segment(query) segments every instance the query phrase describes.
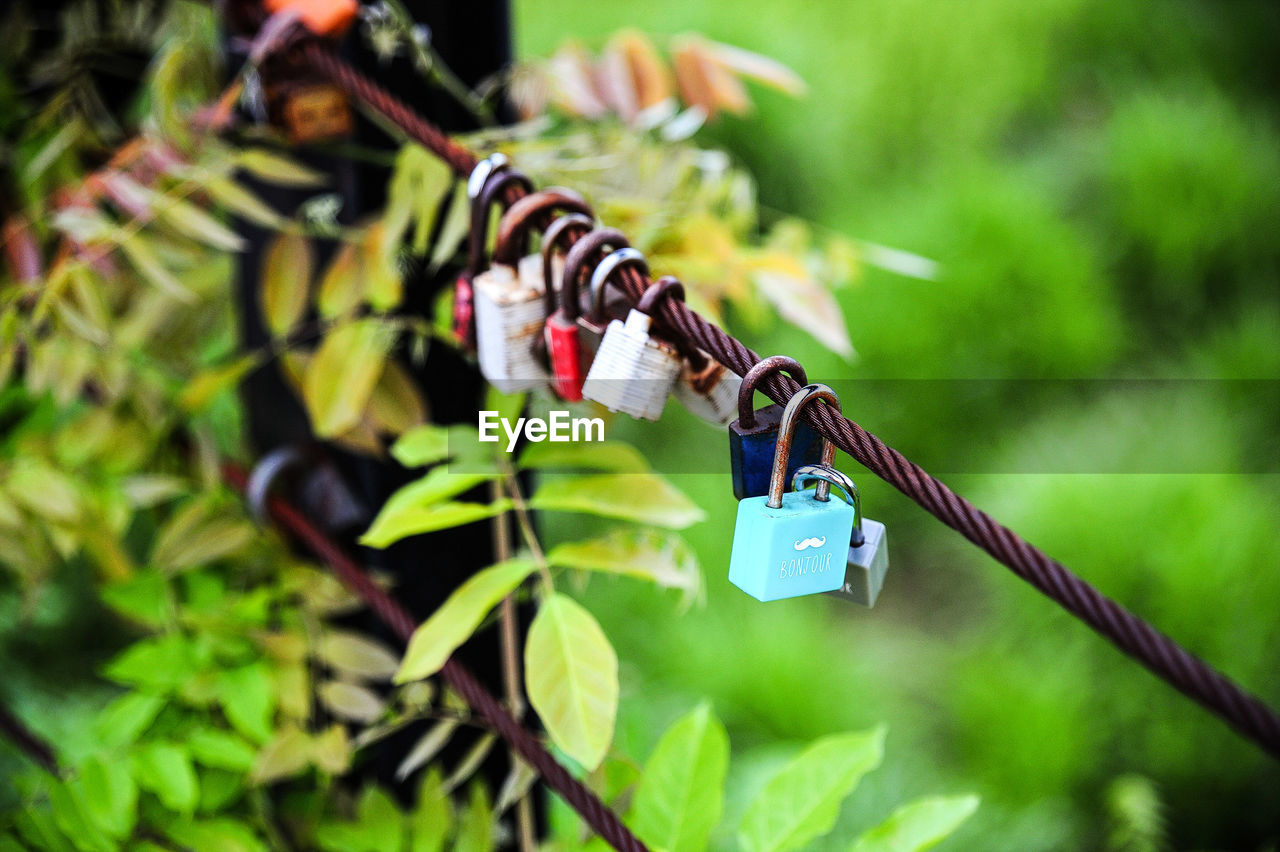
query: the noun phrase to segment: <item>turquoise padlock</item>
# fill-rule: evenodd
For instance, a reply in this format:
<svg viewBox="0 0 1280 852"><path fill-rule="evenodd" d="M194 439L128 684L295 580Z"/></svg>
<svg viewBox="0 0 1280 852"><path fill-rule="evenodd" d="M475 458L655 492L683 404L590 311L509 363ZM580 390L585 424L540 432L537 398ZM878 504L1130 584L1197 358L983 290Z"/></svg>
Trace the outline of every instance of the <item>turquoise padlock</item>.
<svg viewBox="0 0 1280 852"><path fill-rule="evenodd" d="M791 447L799 413L811 400L820 399L840 409L838 397L828 386L813 383L802 388L787 404L782 415L768 494L739 501L728 577L733 584L758 600L765 601L835 591L843 586L847 553L854 528L855 509L848 494L839 502L829 500L830 482L821 479L814 491L784 491ZM822 466L830 468L834 460L835 446L824 439Z"/></svg>

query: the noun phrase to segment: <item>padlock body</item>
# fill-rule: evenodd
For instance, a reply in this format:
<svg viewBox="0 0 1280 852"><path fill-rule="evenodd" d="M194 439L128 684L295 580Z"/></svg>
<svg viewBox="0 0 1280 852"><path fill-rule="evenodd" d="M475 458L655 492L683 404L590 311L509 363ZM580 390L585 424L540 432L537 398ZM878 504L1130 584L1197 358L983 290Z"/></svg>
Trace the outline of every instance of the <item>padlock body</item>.
<svg viewBox="0 0 1280 852"><path fill-rule="evenodd" d="M775 404L755 411L756 423L749 429L741 426L738 419L729 424L729 439L733 493L738 500L767 494L776 447L783 407ZM806 423L797 421L793 436L792 447L784 482L789 483L799 466L821 463L822 440Z"/></svg>
<svg viewBox="0 0 1280 852"><path fill-rule="evenodd" d="M582 389L583 397L599 403L612 411L620 411L638 418L654 421L659 419L674 385L680 374L682 359L676 348L648 334L650 318L633 309L625 322L615 320L610 323L590 368Z"/></svg>
<svg viewBox="0 0 1280 852"><path fill-rule="evenodd" d="M847 555L844 582L841 587L832 593L836 597L868 607L873 606L883 586L889 563L887 538L885 524L864 517L862 522L863 544L858 547L849 546Z"/></svg>
<svg viewBox="0 0 1280 852"><path fill-rule="evenodd" d="M845 559L854 523L854 508L843 500L818 501L811 490L785 493L780 508L769 508L766 496L744 499L739 503L730 561L729 580L757 600L766 601L833 591L842 587L845 575Z"/></svg>
<svg viewBox="0 0 1280 852"><path fill-rule="evenodd" d="M580 331L576 320L571 320L558 311L547 320L545 332L551 367L553 388L560 397L568 401L578 401L582 399L582 387L585 380L580 343Z"/></svg>
<svg viewBox="0 0 1280 852"><path fill-rule="evenodd" d="M709 422L723 426L735 418L737 413L737 395L743 379L721 364L712 360L701 370L695 372L687 362L684 366L680 379L675 385L673 395L692 413Z"/></svg>
<svg viewBox="0 0 1280 852"><path fill-rule="evenodd" d="M479 367L487 380L502 392L511 393L532 389L546 382L548 373L535 357L532 343L544 328L543 288L539 255L531 255L521 260L518 274L511 267L496 265L477 276L472 282Z"/></svg>

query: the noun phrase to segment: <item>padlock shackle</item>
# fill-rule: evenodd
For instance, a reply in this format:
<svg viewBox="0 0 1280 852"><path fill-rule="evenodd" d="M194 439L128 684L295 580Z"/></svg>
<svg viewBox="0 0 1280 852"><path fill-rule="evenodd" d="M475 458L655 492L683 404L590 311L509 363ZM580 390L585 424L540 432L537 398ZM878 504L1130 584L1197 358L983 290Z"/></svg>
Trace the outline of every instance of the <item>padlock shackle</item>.
<svg viewBox="0 0 1280 852"><path fill-rule="evenodd" d="M630 242L622 232L612 228L597 228L579 239L566 255L559 298L559 305L568 305L572 299L578 299L578 292L585 266L599 253L607 247L616 250L630 247ZM598 322L603 310L603 298L598 299L593 291L589 317L593 322Z"/></svg>
<svg viewBox="0 0 1280 852"><path fill-rule="evenodd" d="M756 364L744 375L738 394L739 427L747 429L755 428L756 422L755 411L752 404L756 385L765 378L778 372L785 372L801 385L808 385L806 370L799 362L787 356L776 355L764 358Z"/></svg>
<svg viewBox="0 0 1280 852"><path fill-rule="evenodd" d="M501 202L502 194L513 185L518 184L527 192L533 192L533 183L528 177L517 171L505 168L499 171L495 170L489 175L478 194L471 202L470 229L468 247L468 273L473 277L483 272L484 262L484 248L487 241L489 226L489 213L493 204Z"/></svg>
<svg viewBox="0 0 1280 852"><path fill-rule="evenodd" d="M637 249L628 246L618 249L603 258L596 266L592 274L589 287L590 297L590 315L593 320L599 319L603 311L603 297L605 288L619 270L629 266L636 267L645 278L649 275L649 268L646 257Z"/></svg>
<svg viewBox="0 0 1280 852"><path fill-rule="evenodd" d="M556 219L544 232L541 245L542 266L544 285L544 312L548 318L557 310L557 303L562 295L562 288L558 288L553 280L554 276L554 254L560 242L575 230L588 232L595 227L595 222L588 216L578 213L569 213ZM561 302L558 307L571 319L576 319L579 313L579 306L576 299L571 305Z"/></svg>
<svg viewBox="0 0 1280 852"><path fill-rule="evenodd" d="M805 386L790 399L784 409L780 423L769 487L767 506L776 509L782 507L787 468L797 420L804 406L814 400L820 399L836 408L838 414L841 410L838 396L830 387L816 382ZM823 436L823 450L820 459L821 466L832 467L835 455L835 445ZM830 484L819 481L815 498L824 502L828 499Z"/></svg>
<svg viewBox="0 0 1280 852"><path fill-rule="evenodd" d="M682 302L685 300L685 287L676 277L667 275L655 281L644 291L636 305L636 310L653 317L654 309L659 299L666 297L674 298Z"/></svg>
<svg viewBox="0 0 1280 852"><path fill-rule="evenodd" d="M799 491L810 482L816 481L840 488L845 500L854 508L854 525L850 544L854 547L860 547L865 541L860 495L858 488L850 477L833 467L825 465L805 465L798 468L793 475L791 486L793 491Z"/></svg>
<svg viewBox="0 0 1280 852"><path fill-rule="evenodd" d="M543 222L555 211L593 216L592 208L582 196L573 190L561 187L549 187L524 196L510 206L500 220L494 251L494 263L515 267L526 250L530 231Z"/></svg>
<svg viewBox="0 0 1280 852"><path fill-rule="evenodd" d="M490 177L497 172L510 169L510 161L505 154L498 152L486 157L479 161L468 177L466 187L468 201L474 204Z"/></svg>

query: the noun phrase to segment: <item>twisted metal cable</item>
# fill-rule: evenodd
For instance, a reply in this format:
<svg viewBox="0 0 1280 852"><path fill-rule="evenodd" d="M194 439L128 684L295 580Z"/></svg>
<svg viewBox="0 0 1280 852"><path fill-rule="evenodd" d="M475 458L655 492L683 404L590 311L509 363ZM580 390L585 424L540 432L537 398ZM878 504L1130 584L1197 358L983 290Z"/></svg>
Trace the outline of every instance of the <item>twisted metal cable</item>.
<svg viewBox="0 0 1280 852"><path fill-rule="evenodd" d="M859 425L824 406L808 406L804 411L805 420L849 455L1079 619L1160 678L1218 716L1274 757L1280 758L1280 715L1241 687L1010 530ZM353 96L379 112L465 177L477 162L476 157L398 99L318 43L305 46L307 58ZM655 318L674 334L698 346L740 376L761 359L753 351L679 301L661 300ZM784 404L801 386L786 375L772 375L759 388L773 401ZM618 275L632 300L638 300L650 281L631 268Z"/></svg>
<svg viewBox="0 0 1280 852"><path fill-rule="evenodd" d="M441 675L486 722L569 804L602 839L621 852L648 852L647 848L598 797L572 776L544 747L536 736L524 728L480 682L461 664L450 659L441 670ZM414 618L368 575L344 550L292 504L277 495L267 499L268 512L273 521L300 541L318 557L329 565L342 582L363 599L377 616L406 643L417 627ZM248 485L248 477L243 467L228 463L223 466L223 478L242 494Z"/></svg>

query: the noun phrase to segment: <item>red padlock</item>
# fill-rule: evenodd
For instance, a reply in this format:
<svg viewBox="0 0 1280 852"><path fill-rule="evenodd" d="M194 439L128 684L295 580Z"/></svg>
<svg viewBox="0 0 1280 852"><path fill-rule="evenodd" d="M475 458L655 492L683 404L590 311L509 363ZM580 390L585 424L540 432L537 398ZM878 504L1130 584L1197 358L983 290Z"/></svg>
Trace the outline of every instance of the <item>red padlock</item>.
<svg viewBox="0 0 1280 852"><path fill-rule="evenodd" d="M555 252L561 242L574 232L585 233L594 227L594 220L582 214L572 213L555 220L544 233L541 247L545 292L546 322L543 334L535 346L535 353L543 358L552 376L552 389L563 399L570 401L581 401L581 386L586 377L582 362L577 320L578 306L575 298L571 309L564 304L565 287L556 288Z"/></svg>

